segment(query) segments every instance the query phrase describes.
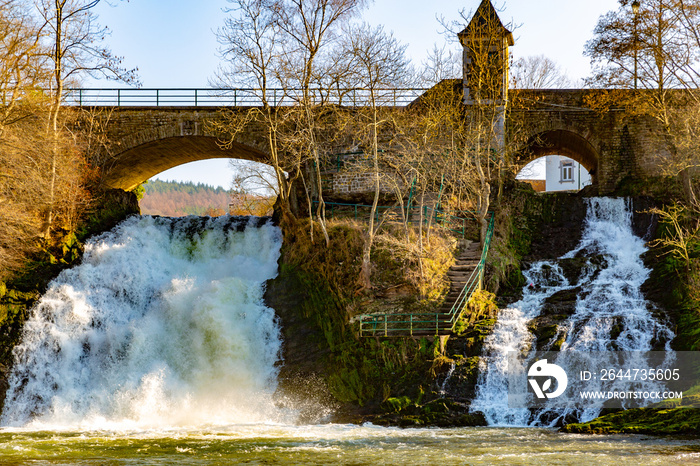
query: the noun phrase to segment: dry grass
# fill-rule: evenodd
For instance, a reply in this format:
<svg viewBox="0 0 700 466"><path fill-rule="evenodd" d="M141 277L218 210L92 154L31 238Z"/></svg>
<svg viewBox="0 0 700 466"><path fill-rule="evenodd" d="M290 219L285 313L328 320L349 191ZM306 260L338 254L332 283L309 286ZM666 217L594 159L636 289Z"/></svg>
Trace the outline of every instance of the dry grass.
<svg viewBox="0 0 700 466"><path fill-rule="evenodd" d="M374 256L386 269L397 271L396 281L408 283L417 290L422 298L431 301L439 300L449 289L449 281L446 274L449 269L455 262L455 250L458 243L454 237L437 229L432 231L430 235L423 233L422 246L418 230L413 228L408 230L408 236L402 228L387 228L377 236Z"/></svg>

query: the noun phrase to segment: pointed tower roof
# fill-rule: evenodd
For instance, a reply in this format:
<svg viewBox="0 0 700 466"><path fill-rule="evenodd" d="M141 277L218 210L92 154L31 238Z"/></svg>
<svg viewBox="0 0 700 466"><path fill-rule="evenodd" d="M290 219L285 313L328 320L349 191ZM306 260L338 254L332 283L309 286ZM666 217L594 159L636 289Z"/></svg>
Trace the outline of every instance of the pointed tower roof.
<svg viewBox="0 0 700 466"><path fill-rule="evenodd" d="M514 41L512 33L503 24L494 6L492 5L491 0L482 0L482 1L473 16L469 24L458 36L464 46L464 39L473 31L483 31L493 27L500 31L501 37L506 38L509 46L514 46Z"/></svg>

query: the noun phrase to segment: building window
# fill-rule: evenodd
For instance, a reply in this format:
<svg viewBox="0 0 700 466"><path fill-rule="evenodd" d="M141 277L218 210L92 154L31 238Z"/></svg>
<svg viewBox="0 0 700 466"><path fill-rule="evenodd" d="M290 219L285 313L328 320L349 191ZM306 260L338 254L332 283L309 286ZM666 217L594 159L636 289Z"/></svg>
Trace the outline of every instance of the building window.
<svg viewBox="0 0 700 466"><path fill-rule="evenodd" d="M573 162L563 162L561 168L561 182L572 182L574 181L573 174Z"/></svg>

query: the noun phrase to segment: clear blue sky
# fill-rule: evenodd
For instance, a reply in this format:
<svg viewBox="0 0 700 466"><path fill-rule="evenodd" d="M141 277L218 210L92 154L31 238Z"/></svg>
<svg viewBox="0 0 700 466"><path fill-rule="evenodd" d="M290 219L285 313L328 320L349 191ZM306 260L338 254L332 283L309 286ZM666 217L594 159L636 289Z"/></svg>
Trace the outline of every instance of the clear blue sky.
<svg viewBox="0 0 700 466"><path fill-rule="evenodd" d="M100 23L110 28L113 34L106 40L114 53L124 57L123 66L138 67L143 87L206 87L219 62L214 31L222 25L225 14L221 10L229 4L224 0L139 0L121 1L111 0L113 8L104 1L97 7ZM512 49L513 58L543 54L557 62L570 78L577 79L587 77L590 71L588 59L582 55L585 42L590 38L599 16L618 7L618 0L491 0L498 9L505 7L500 14L503 21L519 25L514 31L515 45ZM407 46L409 55L418 66L434 43L443 44L446 38L438 33L440 26L435 16L443 16L448 20L460 18L459 11L464 9L467 13L476 9L481 0L376 0L363 14L363 20L375 25L381 24ZM183 168L179 167L159 175L159 179L182 179L229 187L232 173L224 159L202 162ZM110 88L115 83L103 82L96 85Z"/></svg>

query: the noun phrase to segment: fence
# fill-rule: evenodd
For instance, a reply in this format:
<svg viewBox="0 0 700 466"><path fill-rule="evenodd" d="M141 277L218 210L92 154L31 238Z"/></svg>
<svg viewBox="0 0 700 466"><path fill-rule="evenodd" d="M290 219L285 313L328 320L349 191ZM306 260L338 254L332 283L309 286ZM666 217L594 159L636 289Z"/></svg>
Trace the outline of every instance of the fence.
<svg viewBox="0 0 700 466"><path fill-rule="evenodd" d="M69 105L93 107L98 106L229 106L254 107L263 105L263 96L271 106L292 106L302 101L303 94L301 90L276 88L267 89L264 94L260 89L246 88L234 89L214 88L76 88L65 90L64 102ZM332 104L350 106L367 106L372 98L368 89L353 88L330 91L312 88L310 98L314 104ZM426 91L421 88L396 88L374 90L376 104L383 106L405 106L412 102Z"/></svg>
<svg viewBox="0 0 700 466"><path fill-rule="evenodd" d="M473 271L448 313L410 313L367 315L360 316L360 336L388 337L395 336L412 336L416 334L422 335L429 334L439 335L440 331L451 332L475 291L481 288L487 256L494 228L494 216L492 212L479 262Z"/></svg>

